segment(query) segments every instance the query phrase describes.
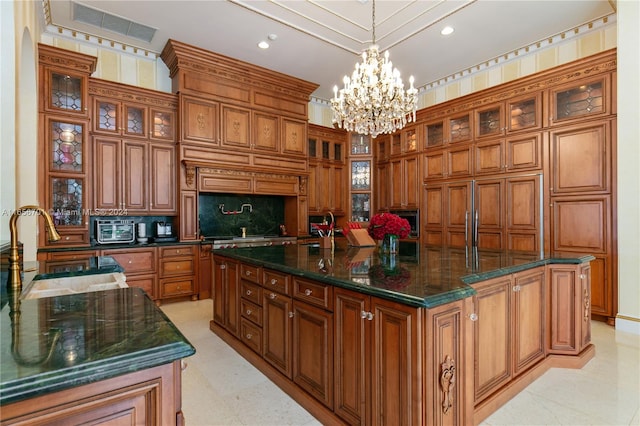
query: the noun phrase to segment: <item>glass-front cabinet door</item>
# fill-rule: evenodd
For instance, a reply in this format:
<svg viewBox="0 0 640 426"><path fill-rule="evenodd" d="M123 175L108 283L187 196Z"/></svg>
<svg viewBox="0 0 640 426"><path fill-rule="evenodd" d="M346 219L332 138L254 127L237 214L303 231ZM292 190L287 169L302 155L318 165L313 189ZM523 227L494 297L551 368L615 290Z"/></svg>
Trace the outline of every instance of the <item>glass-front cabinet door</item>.
<svg viewBox="0 0 640 426"><path fill-rule="evenodd" d="M350 211L349 220L355 222L368 222L370 218L372 191L372 175L373 153L370 135L350 134L350 146L349 150L350 156Z"/></svg>
<svg viewBox="0 0 640 426"><path fill-rule="evenodd" d="M89 171L87 144L87 121L69 120L63 117L50 117L45 120L47 145L46 160L46 189L46 205L62 238L57 244L71 244L88 243L87 224L89 215L86 182Z"/></svg>

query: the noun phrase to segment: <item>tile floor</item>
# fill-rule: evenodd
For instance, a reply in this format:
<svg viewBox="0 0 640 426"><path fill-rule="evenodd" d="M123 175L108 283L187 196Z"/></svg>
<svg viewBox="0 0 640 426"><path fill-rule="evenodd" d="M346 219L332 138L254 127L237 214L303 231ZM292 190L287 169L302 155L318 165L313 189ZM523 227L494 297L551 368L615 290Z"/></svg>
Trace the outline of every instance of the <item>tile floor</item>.
<svg viewBox="0 0 640 426"><path fill-rule="evenodd" d="M614 328L599 322L592 322L592 339L596 347L596 356L581 370L551 369L482 423L489 425L640 425L640 336L622 332L616 332ZM320 425L313 417L209 330L209 321L212 316L212 299L193 302L181 302L165 304L161 308L196 348L196 355L186 359L188 366L183 375L183 410L188 426L241 425Z"/></svg>

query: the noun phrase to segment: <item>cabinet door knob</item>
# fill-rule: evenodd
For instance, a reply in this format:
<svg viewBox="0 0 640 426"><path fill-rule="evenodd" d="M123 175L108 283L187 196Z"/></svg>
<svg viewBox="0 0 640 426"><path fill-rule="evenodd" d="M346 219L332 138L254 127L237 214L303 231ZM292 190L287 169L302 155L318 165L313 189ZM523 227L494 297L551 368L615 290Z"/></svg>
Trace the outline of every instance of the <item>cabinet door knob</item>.
<svg viewBox="0 0 640 426"><path fill-rule="evenodd" d="M252 313L252 310L251 309L247 309L246 312L246 313L249 317Z"/></svg>
<svg viewBox="0 0 640 426"><path fill-rule="evenodd" d="M586 277L586 275L584 274L580 274L579 277L581 279L585 279Z"/></svg>
<svg viewBox="0 0 640 426"><path fill-rule="evenodd" d="M271 283L272 285L276 285L278 281L277 279L273 278L272 280L271 278Z"/></svg>
<svg viewBox="0 0 640 426"><path fill-rule="evenodd" d="M221 264L220 267L220 269L224 270L225 268L226 270L226 265L225 264Z"/></svg>
<svg viewBox="0 0 640 426"><path fill-rule="evenodd" d="M252 275L251 274L251 271L248 270L244 273L248 276Z"/></svg>
<svg viewBox="0 0 640 426"><path fill-rule="evenodd" d="M472 313L468 315L469 319L472 321L477 321L478 319L478 315L476 313Z"/></svg>
<svg viewBox="0 0 640 426"><path fill-rule="evenodd" d="M367 312L367 320L372 321L374 316L374 314L370 312Z"/></svg>
<svg viewBox="0 0 640 426"><path fill-rule="evenodd" d="M246 336L247 339L250 340L252 339L252 334L250 333L249 332Z"/></svg>
<svg viewBox="0 0 640 426"><path fill-rule="evenodd" d="M312 290L310 289L306 289L304 293L306 294L304 295L310 296L312 294Z"/></svg>
<svg viewBox="0 0 640 426"><path fill-rule="evenodd" d="M367 312L365 311L361 311L361 314L360 315L362 319L366 319L367 317Z"/></svg>
<svg viewBox="0 0 640 426"><path fill-rule="evenodd" d="M252 291L251 290L247 290L246 293L249 297L252 293Z"/></svg>
<svg viewBox="0 0 640 426"><path fill-rule="evenodd" d="M289 318L295 317L294 316L294 312L291 312L291 310L288 314Z"/></svg>
<svg viewBox="0 0 640 426"><path fill-rule="evenodd" d="M273 300L275 300L277 297L278 296L274 293L270 293L269 297Z"/></svg>

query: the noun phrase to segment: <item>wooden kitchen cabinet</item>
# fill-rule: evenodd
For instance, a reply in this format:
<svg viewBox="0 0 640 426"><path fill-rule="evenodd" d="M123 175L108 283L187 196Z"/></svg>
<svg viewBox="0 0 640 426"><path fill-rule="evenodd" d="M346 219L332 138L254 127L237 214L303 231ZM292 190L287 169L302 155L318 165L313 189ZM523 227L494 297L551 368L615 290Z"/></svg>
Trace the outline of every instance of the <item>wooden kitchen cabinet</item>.
<svg viewBox="0 0 640 426"><path fill-rule="evenodd" d="M127 283L130 287L141 287L153 300L157 300L160 296L157 286L158 281L156 272L157 268L156 264L157 260L157 247L143 247L141 248L113 249L103 249L100 255L113 257L124 270Z"/></svg>
<svg viewBox="0 0 640 426"><path fill-rule="evenodd" d="M74 116L56 115L40 113L40 148L43 155L43 170L38 174L40 190L40 200L39 205L50 213L61 239L55 242L49 241L44 232L39 234L39 247L52 245L80 246L89 244L88 225L89 225L88 210L91 198L90 180L91 172L91 147L88 136L88 120L79 120Z"/></svg>
<svg viewBox="0 0 640 426"><path fill-rule="evenodd" d="M602 120L593 122L555 129L550 132L550 145L549 149L551 173L550 192L552 196L565 194L586 193L611 193L612 165L611 160L615 147L611 128L612 124L609 120Z"/></svg>
<svg viewBox="0 0 640 426"><path fill-rule="evenodd" d="M110 99L105 99L98 97L93 97L93 112L92 129L94 134L103 134L131 138L147 138L149 129L148 118L148 108L143 105L128 103Z"/></svg>
<svg viewBox="0 0 640 426"><path fill-rule="evenodd" d="M220 119L219 115L220 107L220 103L211 100L198 98L194 96L187 95L179 93L180 105L181 135L181 141L208 146L220 146Z"/></svg>
<svg viewBox="0 0 640 426"><path fill-rule="evenodd" d="M421 328L421 316L418 309L343 289L335 288L335 309L334 313L335 331L334 362L335 397L334 412L349 424L421 424L422 412L419 372L412 370L420 364L420 350L417 343Z"/></svg>
<svg viewBox="0 0 640 426"><path fill-rule="evenodd" d="M549 124L553 126L571 122L586 120L611 114L613 95L611 89L611 75L606 73L578 80L577 79L550 89L547 94L549 98L548 106Z"/></svg>
<svg viewBox="0 0 640 426"><path fill-rule="evenodd" d="M176 171L176 159L175 146L172 144L158 143L151 143L149 146L150 170L149 189L149 212L155 214L172 215L177 212L176 199L177 194Z"/></svg>
<svg viewBox="0 0 640 426"><path fill-rule="evenodd" d="M206 244L204 243L199 245L198 250L199 257L198 262L198 279L199 299L202 300L207 299L212 297L213 271L212 266L213 262L212 255L212 244Z"/></svg>
<svg viewBox="0 0 640 426"><path fill-rule="evenodd" d="M291 345L292 337L291 333L293 312L290 294L291 281L289 276L272 270L264 269L262 283L264 289L262 302L263 314L263 356L266 361L288 378L292 379L292 349Z"/></svg>
<svg viewBox="0 0 640 426"><path fill-rule="evenodd" d="M198 295L197 280L196 281L197 268L196 245L177 245L175 246L164 246L158 247L159 253L159 295L160 299L165 299L178 297L191 296L192 300L196 300Z"/></svg>
<svg viewBox="0 0 640 426"><path fill-rule="evenodd" d="M308 130L307 149L309 153L308 159L309 167L308 193L309 213L314 215L325 214L329 211L338 216L344 215L347 204L347 175L345 171L346 139L348 134L342 130L328 128L310 124Z"/></svg>
<svg viewBox="0 0 640 426"><path fill-rule="evenodd" d="M539 132L533 133L524 133L502 139L494 139L476 143L474 149L474 176L487 175L494 175L517 172L528 171L542 170L542 165L543 133Z"/></svg>
<svg viewBox="0 0 640 426"><path fill-rule="evenodd" d="M253 144L251 140L250 126L251 116L251 111L248 109L229 105L221 104L221 142L220 140L221 147L233 148L244 148L246 149L253 148Z"/></svg>
<svg viewBox="0 0 640 426"><path fill-rule="evenodd" d="M238 335L240 323L240 299L239 264L237 261L213 255L213 320L234 336Z"/></svg>
<svg viewBox="0 0 640 426"><path fill-rule="evenodd" d="M391 199L391 209L404 209L419 208L420 201L419 196L419 188L420 180L419 176L420 170L420 158L416 155L389 160L389 176L391 180L391 189L390 193Z"/></svg>
<svg viewBox="0 0 640 426"><path fill-rule="evenodd" d="M147 183L149 179L148 168L149 160L148 145L143 141L133 141L95 137L94 142L94 209L102 211L107 215L115 215L119 216L131 214L148 212L148 188Z"/></svg>
<svg viewBox="0 0 640 426"><path fill-rule="evenodd" d="M549 283L549 352L559 354L571 354L576 355L583 351L591 341L591 266L587 263L579 265L548 265Z"/></svg>
<svg viewBox="0 0 640 426"><path fill-rule="evenodd" d="M425 181L442 179L447 178L461 178L473 176L473 147L469 145L454 147L448 149L444 149L429 151L424 155L423 164L423 178Z"/></svg>
<svg viewBox="0 0 640 426"><path fill-rule="evenodd" d="M453 115L424 124L424 129L422 133L422 137L425 141L424 145L424 149L428 151L437 147L442 147L453 144L460 143L470 142L474 139L473 115L471 111Z"/></svg>
<svg viewBox="0 0 640 426"><path fill-rule="evenodd" d="M476 140L500 137L506 134L539 128L542 126L542 110L541 93L539 92L519 97L515 97L506 101L485 106L474 110L475 118L474 117L475 129L474 134Z"/></svg>
<svg viewBox="0 0 640 426"><path fill-rule="evenodd" d="M308 392L315 398L329 408L333 408L334 375L333 362L333 345L334 339L333 332L334 326L332 313L298 300L293 300L292 330L292 381Z"/></svg>
<svg viewBox="0 0 640 426"><path fill-rule="evenodd" d="M473 298L477 319L474 324L473 337L475 374L474 387L474 398L476 406L498 389L503 387L514 378L545 357L546 337L546 294L545 267L539 267L534 269L481 282L472 286L478 292Z"/></svg>
<svg viewBox="0 0 640 426"><path fill-rule="evenodd" d="M88 78L96 70L97 58L92 56L73 51L62 50L51 46L38 43L39 77L41 93L40 99L40 111L46 114L61 114L68 117L89 118Z"/></svg>
<svg viewBox="0 0 640 426"><path fill-rule="evenodd" d="M93 108L92 126L94 171L93 176L94 208L104 215L158 214L171 215L176 213L175 123L176 100L174 96L158 92L90 78L90 91ZM128 101L133 94L137 102Z"/></svg>
<svg viewBox="0 0 640 426"><path fill-rule="evenodd" d="M423 339L424 381L424 399L425 403L423 425L468 425L475 424L473 420L473 339L473 303L471 297L427 310L424 316L424 330L430 330Z"/></svg>
<svg viewBox="0 0 640 426"><path fill-rule="evenodd" d="M2 424L157 424L160 418L164 424L184 425L184 418L181 408L181 367L180 360L167 364L72 388L2 406Z"/></svg>

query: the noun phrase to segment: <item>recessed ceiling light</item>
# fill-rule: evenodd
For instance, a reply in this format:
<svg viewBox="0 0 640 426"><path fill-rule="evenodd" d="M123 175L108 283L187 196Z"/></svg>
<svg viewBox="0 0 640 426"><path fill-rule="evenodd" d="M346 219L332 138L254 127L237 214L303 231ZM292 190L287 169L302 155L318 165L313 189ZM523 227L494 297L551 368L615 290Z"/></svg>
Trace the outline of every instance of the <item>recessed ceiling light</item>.
<svg viewBox="0 0 640 426"><path fill-rule="evenodd" d="M269 47L269 43L265 41L261 41L258 43L258 47L262 49L268 49Z"/></svg>
<svg viewBox="0 0 640 426"><path fill-rule="evenodd" d="M445 26L441 31L441 35L449 35L453 33L455 29L449 26Z"/></svg>

